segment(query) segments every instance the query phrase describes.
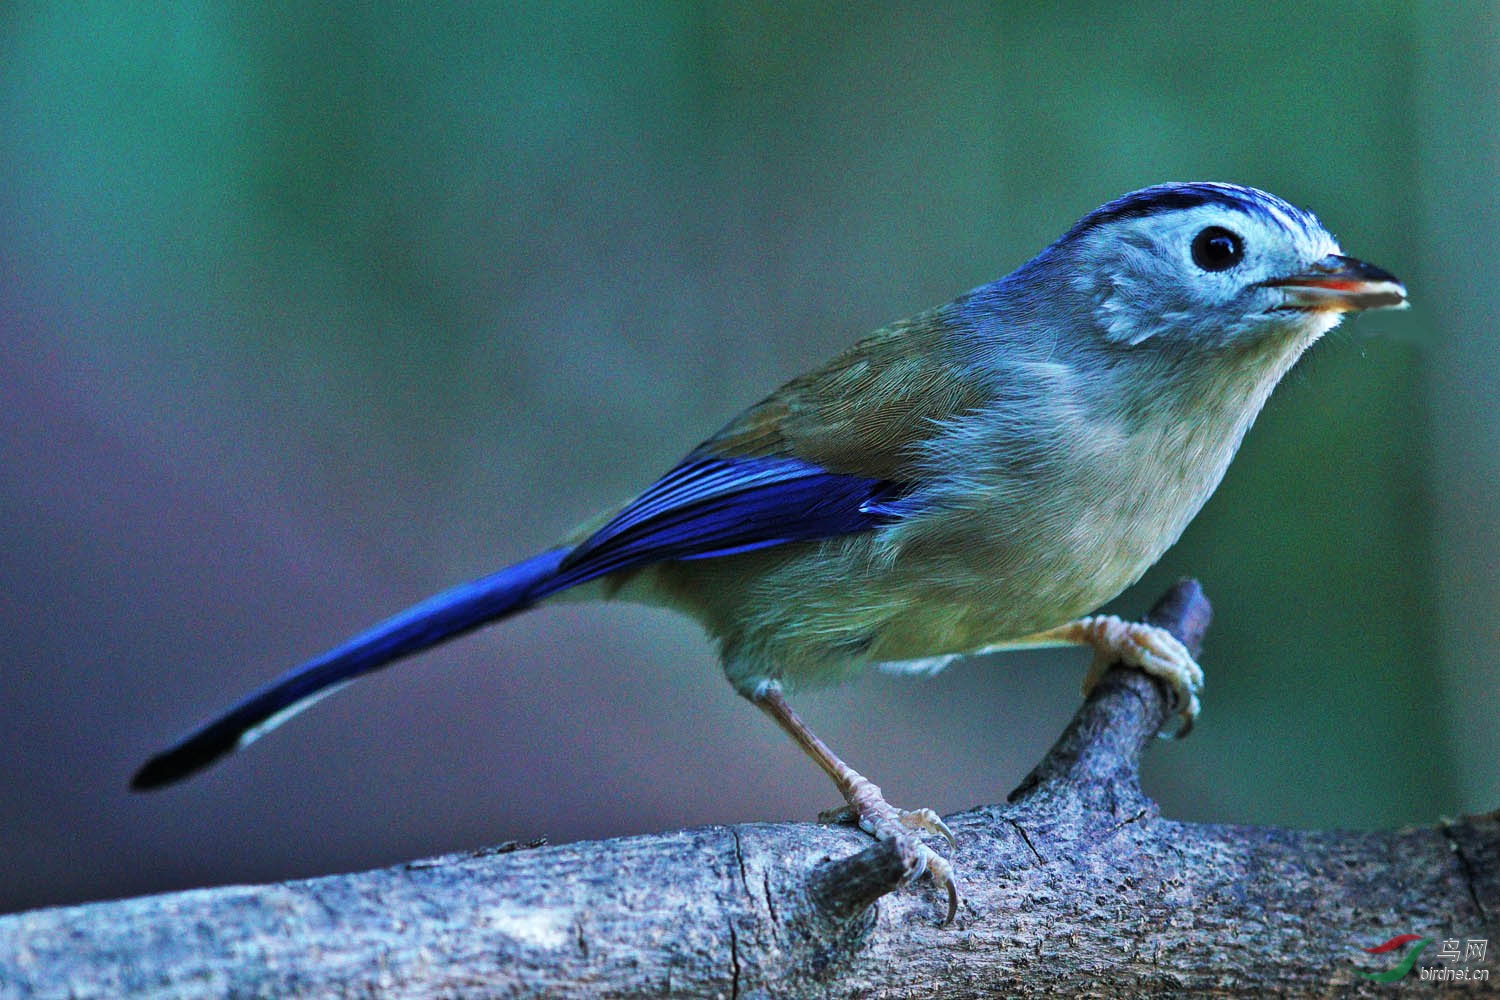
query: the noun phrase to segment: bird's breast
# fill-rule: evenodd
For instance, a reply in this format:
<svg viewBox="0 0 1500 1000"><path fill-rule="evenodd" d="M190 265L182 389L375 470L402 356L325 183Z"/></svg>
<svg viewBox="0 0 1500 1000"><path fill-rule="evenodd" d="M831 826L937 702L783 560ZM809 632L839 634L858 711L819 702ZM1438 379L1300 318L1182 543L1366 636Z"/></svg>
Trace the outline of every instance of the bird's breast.
<svg viewBox="0 0 1500 1000"><path fill-rule="evenodd" d="M1025 461L1007 460L1004 447L995 449L1000 459L985 463L977 452L965 476L931 491L928 506L873 539L871 571L859 585L882 598L891 614L871 652L879 659L901 659L967 651L1031 634L1093 611L1139 578L1176 540L1218 484L1243 430L1167 420L1132 426L1129 422L1093 419L1074 426L1065 445L1028 455Z"/></svg>

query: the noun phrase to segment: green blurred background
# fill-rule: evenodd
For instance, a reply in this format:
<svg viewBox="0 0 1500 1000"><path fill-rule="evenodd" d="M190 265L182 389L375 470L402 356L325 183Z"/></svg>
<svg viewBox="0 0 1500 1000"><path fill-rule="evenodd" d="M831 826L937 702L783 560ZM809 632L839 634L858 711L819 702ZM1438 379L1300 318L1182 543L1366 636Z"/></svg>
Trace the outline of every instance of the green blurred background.
<svg viewBox="0 0 1500 1000"><path fill-rule="evenodd" d="M1493 6L1255 4L911 5L505 5L10 5L0 17L0 826L0 910L215 883L315 875L542 835L558 842L705 823L809 818L834 802L827 780L722 681L709 646L691 622L645 608L580 605L536 612L368 679L198 780L150 797L124 791L146 754L290 664L428 593L527 555L592 513L635 492L741 407L873 328L1006 273L1103 200L1158 180L1223 179L1262 186L1317 212L1346 248L1404 277L1415 308L1360 318L1316 347L1272 400L1218 494L1164 562L1114 606L1136 615L1177 575L1198 575L1216 606L1203 719L1190 740L1151 749L1146 785L1171 817L1239 823L1377 828L1500 806L1500 616L1494 279L1500 31ZM801 701L812 724L898 803L952 810L1002 799L1074 711L1086 653L1066 650L964 661L932 680L875 676Z"/></svg>

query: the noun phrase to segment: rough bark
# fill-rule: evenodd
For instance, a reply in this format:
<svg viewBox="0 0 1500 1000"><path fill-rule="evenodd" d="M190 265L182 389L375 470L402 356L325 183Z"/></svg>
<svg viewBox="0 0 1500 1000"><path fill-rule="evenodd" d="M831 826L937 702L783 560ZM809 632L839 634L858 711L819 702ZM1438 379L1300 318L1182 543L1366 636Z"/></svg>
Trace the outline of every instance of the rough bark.
<svg viewBox="0 0 1500 1000"><path fill-rule="evenodd" d="M1359 950L1406 931L1441 938L1495 938L1500 907L1500 813L1387 832L1310 831L1180 823L1164 818L1138 786L1138 756L1170 713L1163 690L1136 670L1115 669L1095 690L1060 739L1008 802L946 817L959 840L953 858L967 897L953 926L937 926L945 903L924 879L900 889L914 865L910 855L849 828L808 823L719 826L564 846L505 848L411 863L390 869L264 886L221 888L0 916L0 996L609 996L613 995L938 997L996 993L1018 996L1373 995L1385 989L1356 974L1392 968L1402 952L1371 956ZM1196 649L1209 612L1197 584L1187 580L1165 596L1152 616ZM1434 944L1421 964L1441 967ZM1454 966L1488 970L1488 959Z"/></svg>

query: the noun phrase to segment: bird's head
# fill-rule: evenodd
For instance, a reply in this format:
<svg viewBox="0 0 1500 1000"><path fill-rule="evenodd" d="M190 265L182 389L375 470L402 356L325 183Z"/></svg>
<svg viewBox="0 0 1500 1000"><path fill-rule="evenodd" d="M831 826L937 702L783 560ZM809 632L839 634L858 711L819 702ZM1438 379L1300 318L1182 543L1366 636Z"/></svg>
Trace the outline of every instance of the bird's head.
<svg viewBox="0 0 1500 1000"><path fill-rule="evenodd" d="M1161 184L1130 193L1091 212L1033 263L1031 281L1066 282L1105 339L1115 344L1188 343L1206 347L1261 341L1276 334L1303 347L1337 324L1346 311L1405 306L1407 293L1399 280L1382 269L1343 255L1338 244L1312 214L1258 189L1218 183Z"/></svg>

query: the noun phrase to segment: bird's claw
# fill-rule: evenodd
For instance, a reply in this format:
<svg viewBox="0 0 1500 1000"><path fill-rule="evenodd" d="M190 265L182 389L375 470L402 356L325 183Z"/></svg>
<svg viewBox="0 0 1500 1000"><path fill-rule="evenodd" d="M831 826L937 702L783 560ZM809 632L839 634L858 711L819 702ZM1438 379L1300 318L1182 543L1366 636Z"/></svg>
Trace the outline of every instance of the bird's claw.
<svg viewBox="0 0 1500 1000"><path fill-rule="evenodd" d="M896 815L902 826L909 830L932 834L943 837L951 847L957 848L956 837L950 828L934 810L925 807L914 810L896 810ZM841 806L822 811L817 815L818 822L832 825L845 824L858 825L866 829L859 813L853 805L845 804Z"/></svg>
<svg viewBox="0 0 1500 1000"><path fill-rule="evenodd" d="M899 812L899 818L902 825L909 829L941 836L946 840L951 848L957 848L956 838L951 829L934 810L925 807L914 810L904 810Z"/></svg>
<svg viewBox="0 0 1500 1000"><path fill-rule="evenodd" d="M1074 624L1080 640L1095 648L1095 655L1083 682L1083 693L1087 697L1115 661L1137 668L1167 683L1173 697L1173 710L1180 722L1176 732L1162 731L1163 738L1183 738L1191 731L1200 710L1198 694L1204 683L1203 671L1192 655L1178 639L1165 629L1144 623L1128 622L1112 615L1085 617Z"/></svg>
<svg viewBox="0 0 1500 1000"><path fill-rule="evenodd" d="M818 819L825 822L856 822L861 829L880 841L904 841L909 845L915 858L915 866L908 880L916 880L925 874L948 895L948 906L942 925L953 922L962 897L951 863L920 838L923 833L941 836L956 848L956 837L951 829L933 809L899 810L885 801L877 785L856 774L851 784L850 803L842 808L821 813Z"/></svg>
<svg viewBox="0 0 1500 1000"><path fill-rule="evenodd" d="M914 881L925 873L930 876L935 886L946 891L948 898L948 905L944 919L940 922L940 926L950 925L955 918L961 898L956 877L949 861L923 842L916 842L918 865L912 877Z"/></svg>

